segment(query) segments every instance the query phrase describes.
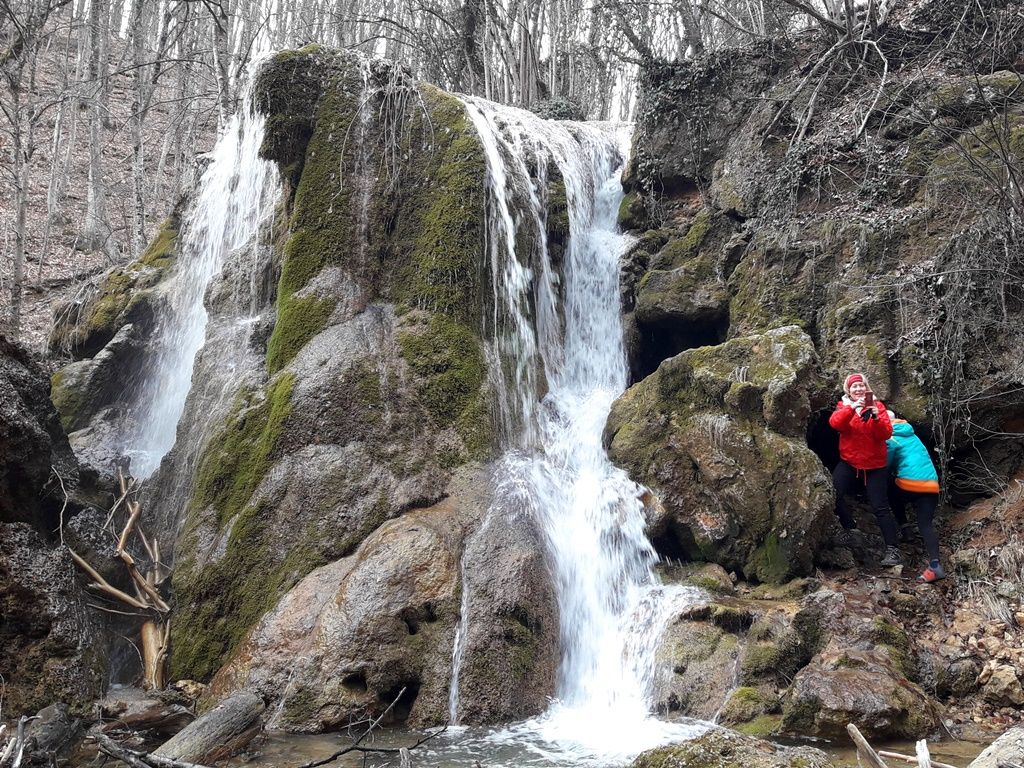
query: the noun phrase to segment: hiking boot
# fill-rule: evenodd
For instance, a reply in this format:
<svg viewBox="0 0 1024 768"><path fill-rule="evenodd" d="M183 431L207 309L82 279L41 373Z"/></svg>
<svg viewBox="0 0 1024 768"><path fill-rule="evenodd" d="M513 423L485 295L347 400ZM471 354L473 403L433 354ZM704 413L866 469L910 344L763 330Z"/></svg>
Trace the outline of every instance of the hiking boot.
<svg viewBox="0 0 1024 768"><path fill-rule="evenodd" d="M932 583L939 580L944 579L946 575L941 565L938 564L934 566L928 565L918 579L918 580L926 583Z"/></svg>
<svg viewBox="0 0 1024 768"><path fill-rule="evenodd" d="M902 556L898 547L894 546L887 546L884 555L880 561L880 565L886 567L898 566L902 564Z"/></svg>

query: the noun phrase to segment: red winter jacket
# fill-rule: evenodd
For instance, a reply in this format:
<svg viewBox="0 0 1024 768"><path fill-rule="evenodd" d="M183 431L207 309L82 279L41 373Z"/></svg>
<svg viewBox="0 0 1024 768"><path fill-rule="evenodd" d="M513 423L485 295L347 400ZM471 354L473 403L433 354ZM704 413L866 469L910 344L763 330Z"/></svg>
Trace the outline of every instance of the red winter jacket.
<svg viewBox="0 0 1024 768"><path fill-rule="evenodd" d="M839 402L829 421L831 427L839 432L839 449L841 459L857 470L867 470L887 467L887 449L886 440L892 436L893 429L884 404L876 399L874 404L878 418L863 421L853 408L843 401Z"/></svg>

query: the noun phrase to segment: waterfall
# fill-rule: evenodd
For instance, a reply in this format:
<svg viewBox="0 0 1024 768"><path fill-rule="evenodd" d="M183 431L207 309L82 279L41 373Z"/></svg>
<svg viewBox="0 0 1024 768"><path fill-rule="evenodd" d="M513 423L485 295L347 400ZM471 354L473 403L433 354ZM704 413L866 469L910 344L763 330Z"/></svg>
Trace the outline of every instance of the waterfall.
<svg viewBox="0 0 1024 768"><path fill-rule="evenodd" d="M123 453L132 459L131 471L138 478L150 477L175 442L176 430L191 387L194 361L205 340L208 315L203 299L212 279L219 273L227 253L251 244L277 203L281 191L275 165L258 157L264 134L264 117L255 112L247 93L242 111L235 115L209 155L210 161L184 217L178 241L178 264L166 298L166 305L153 338L154 348L145 381L137 394L133 422L125 439Z"/></svg>
<svg viewBox="0 0 1024 768"><path fill-rule="evenodd" d="M670 739L693 736L694 726L662 723L649 716L655 651L662 629L683 604L700 598L697 589L661 586L652 569L658 557L644 534L643 489L609 461L600 439L612 402L627 386L627 372L619 305L619 259L628 243L615 224L622 193L619 175L628 150L629 132L620 126L549 122L523 111L467 97L466 106L486 152L489 174L488 240L494 295L492 379L499 396L505 451L498 470L510 485L529 488L530 506L545 536L560 607L561 660L555 701L543 716L506 732L518 738L528 733L577 756L626 757ZM570 234L562 266L564 285L559 285L546 242L545 169L554 162L567 189ZM458 721L458 670L462 649L455 645L451 715ZM520 236L525 231L535 242L529 254L516 251L531 239ZM499 495L488 515L502 514ZM466 635L464 611L458 637Z"/></svg>

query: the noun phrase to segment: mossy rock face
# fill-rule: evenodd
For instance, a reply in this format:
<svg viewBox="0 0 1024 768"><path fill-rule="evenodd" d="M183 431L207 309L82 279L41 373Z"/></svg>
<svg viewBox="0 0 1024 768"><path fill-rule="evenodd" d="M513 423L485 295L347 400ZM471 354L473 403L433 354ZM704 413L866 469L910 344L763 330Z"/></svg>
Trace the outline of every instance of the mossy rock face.
<svg viewBox="0 0 1024 768"><path fill-rule="evenodd" d="M657 664L666 671L658 678L655 695L656 708L663 713L673 713L707 720L712 718L723 703L725 694L731 684L738 645L737 637L709 620L713 608L707 605L707 610L691 611L666 628L658 647Z"/></svg>
<svg viewBox="0 0 1024 768"><path fill-rule="evenodd" d="M797 768L835 768L825 752L809 747L784 747L772 742L714 727L703 735L683 744L657 748L643 753L634 760L629 768Z"/></svg>
<svg viewBox="0 0 1024 768"><path fill-rule="evenodd" d="M828 284L827 269L811 250L801 247L788 246L779 234L770 231L756 234L730 278L732 297L729 310L730 322L729 333L732 338L783 326L796 325L809 333L813 333L817 322L817 309L825 303L825 290Z"/></svg>
<svg viewBox="0 0 1024 768"><path fill-rule="evenodd" d="M213 435L201 457L196 476L191 505L174 572L173 584L176 597L176 620L172 625L172 674L175 678L209 679L257 619L277 602L283 591L318 563L305 561L308 553L296 549L282 562L276 562L267 539L274 533L269 529L266 508L251 498L276 455L278 443L290 412L294 375L283 374L275 380L266 393L241 392L219 432ZM213 520L223 551L211 562L198 551L204 517Z"/></svg>
<svg viewBox="0 0 1024 768"><path fill-rule="evenodd" d="M61 427L69 434L88 427L96 415L112 404L118 403L124 396L126 382L132 382L137 371L146 361L146 342L140 329L133 324L128 324L121 327L105 347L91 359L85 359L71 363L57 370L51 378L50 399L60 415Z"/></svg>
<svg viewBox="0 0 1024 768"><path fill-rule="evenodd" d="M502 723L527 717L544 711L555 692L559 658L559 607L553 584L546 574L543 533L532 516L511 512L491 515L467 541L464 558L476 566L466 570L463 585L466 595L465 608L474 619L467 625L462 642L462 660L459 679L459 721L469 724Z"/></svg>
<svg viewBox="0 0 1024 768"><path fill-rule="evenodd" d="M740 726L736 729L749 735L766 736L777 730L781 722L781 716L769 714L776 708L776 703L766 696L760 689L748 686L736 687L731 693L722 708L719 720L723 725ZM765 732L763 728L773 722L775 727ZM744 729L744 725L749 727Z"/></svg>
<svg viewBox="0 0 1024 768"><path fill-rule="evenodd" d="M325 268L337 267L360 287L365 300L381 300L446 315L479 329L482 309L482 253L486 158L460 101L436 89L407 80L399 83L413 98L387 101L393 75L390 65L365 65L343 54L316 51L290 53L270 70L259 105L264 111L291 103L274 97L276 79L312 78L308 94L297 94L307 106L302 132L309 134L293 200L291 222L278 291L278 321L268 346L268 370L280 370L327 323L330 295L321 290L296 296ZM369 167L381 169L372 182L356 177ZM270 154L286 171L291 158ZM369 184L373 187L357 195L355 190ZM272 123L280 113L271 111L268 118ZM370 89L364 92L364 76L369 79Z"/></svg>
<svg viewBox="0 0 1024 768"><path fill-rule="evenodd" d="M792 54L786 45L774 41L742 50L731 50L674 64L658 64L644 68L636 131L633 139L632 180L642 190L670 194L686 191L698 182L710 179L714 164L732 137L759 102L758 97L784 69Z"/></svg>
<svg viewBox="0 0 1024 768"><path fill-rule="evenodd" d="M708 209L702 209L690 219L682 236L668 238L660 248L644 261L645 272L636 284L630 304L635 306L635 318L644 337L646 348L669 350L723 340L728 326L729 295L724 277L728 272L725 244L734 232L734 226L727 218Z"/></svg>
<svg viewBox="0 0 1024 768"><path fill-rule="evenodd" d="M833 738L845 733L847 724L854 723L868 739L902 738L915 739L925 737L938 723L938 710L934 703L921 688L907 680L884 652L829 648L798 673L788 694L783 713L785 730L789 732Z"/></svg>
<svg viewBox="0 0 1024 768"><path fill-rule="evenodd" d="M656 492L662 505L650 522L650 534L671 556L714 562L758 581L781 582L810 570L816 548L832 515L831 482L804 440L813 392L816 357L808 336L791 326L719 345L692 349L662 363L657 372L631 388L614 403L604 435L611 458Z"/></svg>
<svg viewBox="0 0 1024 768"><path fill-rule="evenodd" d="M344 67L343 60L338 54L327 52L314 44L298 50L282 51L260 69L254 86L253 99L256 108L268 117L260 153L263 158L277 162L293 185L300 177L307 145L311 137L318 104L334 75Z"/></svg>
<svg viewBox="0 0 1024 768"><path fill-rule="evenodd" d="M442 499L454 471L468 462L490 457L494 442L482 338L483 211L486 175L485 156L460 101L433 88L416 84L394 66L310 47L278 54L257 82L256 107L269 113L264 155L276 161L293 186L286 201L274 326L266 345L267 383L239 393L237 404L203 450L179 552L174 588L181 607L175 626L175 674L206 679L237 652L242 639L287 590L316 567L352 555L373 532L404 511ZM299 694L288 704L288 724L306 723L313 715Z"/></svg>
<svg viewBox="0 0 1024 768"><path fill-rule="evenodd" d="M436 313L423 324L408 315L404 318L398 341L404 358L417 378L416 382L421 401L441 429L455 427L466 445L469 458L484 458L493 440L494 430L489 418L484 386L487 372L480 339L468 326Z"/></svg>
<svg viewBox="0 0 1024 768"><path fill-rule="evenodd" d="M404 687L405 693L383 722L406 722L414 726L446 720L452 644L458 622L460 581L459 564L462 531L471 519L484 513L486 501L471 489L479 486L482 478L466 476L449 498L431 507L409 510L399 518L385 522L349 554L309 573L252 629L233 658L211 682L210 697L213 701L239 689L256 690L271 703L269 710L276 711L272 727L301 732L337 731L357 716L381 716Z"/></svg>
<svg viewBox="0 0 1024 768"><path fill-rule="evenodd" d="M177 257L177 240L180 223L176 211L161 226L140 259L125 266L113 268L104 274L90 298L81 303L66 304L55 311L56 320L49 339L49 346L54 351L70 353L76 359L92 357L111 341L121 328L131 322L141 331L149 330L153 322L155 312L153 287L163 280L174 265Z"/></svg>

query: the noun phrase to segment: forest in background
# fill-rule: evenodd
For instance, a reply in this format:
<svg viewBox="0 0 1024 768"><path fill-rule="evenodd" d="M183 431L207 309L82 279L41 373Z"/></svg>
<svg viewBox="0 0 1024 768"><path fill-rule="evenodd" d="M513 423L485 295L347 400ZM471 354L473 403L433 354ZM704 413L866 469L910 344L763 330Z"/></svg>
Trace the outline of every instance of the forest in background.
<svg viewBox="0 0 1024 768"><path fill-rule="evenodd" d="M0 326L8 336L38 349L45 347L54 293L74 299L89 292L104 269L139 257L152 233L191 181L198 154L208 150L238 103L247 68L263 52L315 42L399 61L415 76L444 88L528 108L553 118L630 120L642 67L800 30L812 23L829 27L862 14L885 15L873 0L823 0L816 5L799 0L671 0L651 3L626 0L131 0L0 0L0 242Z"/></svg>

